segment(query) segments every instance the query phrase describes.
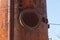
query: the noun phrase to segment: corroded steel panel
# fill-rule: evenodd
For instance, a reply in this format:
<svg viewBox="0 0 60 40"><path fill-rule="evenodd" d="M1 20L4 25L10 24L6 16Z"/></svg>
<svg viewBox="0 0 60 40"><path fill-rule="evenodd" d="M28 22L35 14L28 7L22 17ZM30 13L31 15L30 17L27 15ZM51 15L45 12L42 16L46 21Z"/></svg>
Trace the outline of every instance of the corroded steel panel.
<svg viewBox="0 0 60 40"><path fill-rule="evenodd" d="M8 0L0 0L0 40L8 40Z"/></svg>
<svg viewBox="0 0 60 40"><path fill-rule="evenodd" d="M10 8L8 11L9 4L8 6L8 0L1 0L0 3L0 40L48 40L48 23L47 19L46 6L46 0L10 0ZM8 12L10 10L10 15ZM9 35L10 35L10 36L9 37Z"/></svg>
<svg viewBox="0 0 60 40"><path fill-rule="evenodd" d="M46 0L11 0L11 9L12 11L11 11L11 15L12 15L11 19L12 20L11 23L13 23L11 24L12 25L11 28L13 28L11 29L11 34L12 36L11 36L11 40L48 40L48 21L47 21L47 13L46 13ZM37 14L35 15L35 14ZM32 24L33 23L33 24ZM13 25L12 24L13 24ZM14 27L13 27L14 26ZM13 37L13 38L12 38Z"/></svg>

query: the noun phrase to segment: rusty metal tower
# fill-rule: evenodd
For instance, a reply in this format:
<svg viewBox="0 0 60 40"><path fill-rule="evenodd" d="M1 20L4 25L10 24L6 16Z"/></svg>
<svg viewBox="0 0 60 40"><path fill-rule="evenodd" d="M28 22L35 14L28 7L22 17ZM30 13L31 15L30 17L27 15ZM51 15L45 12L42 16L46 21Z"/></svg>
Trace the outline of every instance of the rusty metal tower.
<svg viewBox="0 0 60 40"><path fill-rule="evenodd" d="M4 4L4 5L0 6L1 9L0 9L0 14L1 16L0 16L1 17L0 19L2 19L0 20L0 29L2 29L2 31L0 31L0 34L1 35L0 38L1 40L48 40L48 19L47 19L46 0L11 0L9 1L11 3L8 5L8 0L6 2L2 0L2 4ZM1 8L2 6L3 8ZM11 5L9 6L9 5ZM2 9L4 9L2 10ZM6 3L6 4L5 4ZM4 11L3 11L4 10ZM2 21L3 20L3 21ZM2 34L3 33L3 34Z"/></svg>
<svg viewBox="0 0 60 40"><path fill-rule="evenodd" d="M11 6L10 4L11 8L11 40L48 40L48 23L46 9L46 0L11 0Z"/></svg>

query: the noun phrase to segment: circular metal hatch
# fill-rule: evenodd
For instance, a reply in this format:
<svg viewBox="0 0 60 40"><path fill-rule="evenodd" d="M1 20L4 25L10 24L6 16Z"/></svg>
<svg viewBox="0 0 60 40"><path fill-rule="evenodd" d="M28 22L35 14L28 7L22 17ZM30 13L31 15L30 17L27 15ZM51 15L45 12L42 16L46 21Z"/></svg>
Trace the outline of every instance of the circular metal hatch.
<svg viewBox="0 0 60 40"><path fill-rule="evenodd" d="M20 13L19 20L21 25L27 27L37 27L40 23L41 20L40 15L36 10L32 9L29 9L25 10Z"/></svg>

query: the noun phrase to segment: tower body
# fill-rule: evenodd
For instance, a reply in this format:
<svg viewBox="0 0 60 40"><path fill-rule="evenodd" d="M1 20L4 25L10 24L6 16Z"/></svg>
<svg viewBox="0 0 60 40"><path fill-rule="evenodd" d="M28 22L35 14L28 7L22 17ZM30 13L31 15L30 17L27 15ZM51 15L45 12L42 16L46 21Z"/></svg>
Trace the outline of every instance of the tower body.
<svg viewBox="0 0 60 40"><path fill-rule="evenodd" d="M11 35L11 40L48 40L48 24L46 23L48 23L47 19L46 6L46 0L11 0L11 33L12 37ZM14 34L14 35L13 36L13 34Z"/></svg>
<svg viewBox="0 0 60 40"><path fill-rule="evenodd" d="M1 37L0 35L0 40L48 40L48 22L46 10L46 0L11 0L8 2L8 1L9 0L5 1L2 0L1 4L2 3L1 5L3 6L0 6L0 18L1 16L0 21L0 31L1 29L0 33ZM8 4L10 2L9 6ZM5 5L5 3L6 3L6 4ZM2 11L2 9L3 9L3 10Z"/></svg>

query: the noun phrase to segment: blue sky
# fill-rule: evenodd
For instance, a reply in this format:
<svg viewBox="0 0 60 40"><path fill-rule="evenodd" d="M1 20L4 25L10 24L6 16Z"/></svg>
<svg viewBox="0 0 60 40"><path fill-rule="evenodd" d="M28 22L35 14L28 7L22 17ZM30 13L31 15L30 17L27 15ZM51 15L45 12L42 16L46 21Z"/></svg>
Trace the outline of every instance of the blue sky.
<svg viewBox="0 0 60 40"><path fill-rule="evenodd" d="M56 24L60 24L60 0L46 0L47 2L47 14L49 22L49 24L53 23ZM49 38L52 38L52 40L60 40L60 25L50 25L50 26L49 30L48 28ZM58 35L58 36L57 37L57 35Z"/></svg>

